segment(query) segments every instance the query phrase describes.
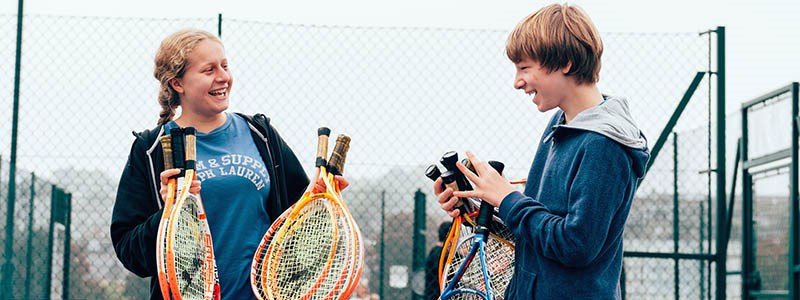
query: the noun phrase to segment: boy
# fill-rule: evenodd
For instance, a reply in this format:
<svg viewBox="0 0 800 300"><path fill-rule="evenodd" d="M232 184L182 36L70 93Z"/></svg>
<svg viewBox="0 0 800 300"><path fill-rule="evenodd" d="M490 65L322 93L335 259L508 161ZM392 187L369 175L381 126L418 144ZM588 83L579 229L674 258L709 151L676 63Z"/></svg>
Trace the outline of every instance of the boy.
<svg viewBox="0 0 800 300"><path fill-rule="evenodd" d="M467 155L476 167L477 175L458 164L459 169L473 182L474 191L453 192L449 189L442 190L440 180L434 184L434 190L443 209L453 217L459 213L454 207L458 197L478 197L499 208L500 216L514 233L516 238L515 275L505 293L505 299L620 299L620 276L622 264L623 231L638 179L643 176L649 153L645 137L633 122L625 99L601 94L597 86L603 46L596 29L586 14L576 6L553 4L543 8L524 19L509 36L506 47L507 56L516 66L515 88L533 96L533 102L541 113L558 108L543 134L530 169L524 193L517 192L504 178L469 151Z"/></svg>

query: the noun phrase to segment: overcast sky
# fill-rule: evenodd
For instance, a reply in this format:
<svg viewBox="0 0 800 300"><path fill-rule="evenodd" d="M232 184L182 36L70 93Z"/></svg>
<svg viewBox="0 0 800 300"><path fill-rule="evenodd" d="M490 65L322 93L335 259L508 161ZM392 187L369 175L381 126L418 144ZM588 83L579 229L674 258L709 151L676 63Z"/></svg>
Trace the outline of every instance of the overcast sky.
<svg viewBox="0 0 800 300"><path fill-rule="evenodd" d="M727 27L728 111L735 110L740 102L748 100L791 82L800 80L800 17L800 1L780 0L747 1L693 0L651 1L631 0L606 0L602 1L570 1L586 9L601 32L699 32L721 25ZM512 0L489 1L485 0L414 0L392 1L366 0L324 0L262 1L228 0L222 1L200 0L140 0L134 1L102 0L26 0L24 4L25 13L84 16L161 17L207 17L221 13L228 18L253 19L268 22L363 26L390 26L510 29L521 19L539 7L552 1ZM7 0L1 4L0 13L15 14L17 10L17 0Z"/></svg>

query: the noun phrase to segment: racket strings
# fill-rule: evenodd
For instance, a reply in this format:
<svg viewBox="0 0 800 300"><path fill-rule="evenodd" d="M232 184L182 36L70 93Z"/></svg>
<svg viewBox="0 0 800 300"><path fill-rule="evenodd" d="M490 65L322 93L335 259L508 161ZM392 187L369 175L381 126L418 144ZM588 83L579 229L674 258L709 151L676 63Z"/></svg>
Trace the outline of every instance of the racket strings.
<svg viewBox="0 0 800 300"><path fill-rule="evenodd" d="M267 274L265 282L268 288L268 295L272 294L278 299L296 299L315 294L325 282L326 274L331 271L332 264L337 251L339 237L338 227L330 206L327 202L319 199L315 199L310 201L299 210L297 219L286 221L271 242L267 253L266 264Z"/></svg>
<svg viewBox="0 0 800 300"><path fill-rule="evenodd" d="M202 299L205 294L205 279L208 277L203 273L210 266L206 266L206 252L204 231L198 213L197 203L193 201L188 201L180 207L176 217L172 234L173 243L172 248L174 259L174 269L177 274L169 274L174 277L178 284L177 287L181 295L190 300L193 296L200 296L196 299Z"/></svg>
<svg viewBox="0 0 800 300"><path fill-rule="evenodd" d="M484 299L475 291L486 294L486 281L483 274L483 269L487 269L489 284L495 299L502 299L509 282L513 276L514 252L513 234L500 220L494 220L490 227L499 229L497 234L491 233L484 242L485 267L481 264L479 255L476 251L472 256L468 256L475 242L475 232L474 221L471 214L455 218L446 244L450 246L444 251L440 259L443 263L439 287L443 290L453 281L460 267L466 264L465 270L452 289L454 293L446 299Z"/></svg>

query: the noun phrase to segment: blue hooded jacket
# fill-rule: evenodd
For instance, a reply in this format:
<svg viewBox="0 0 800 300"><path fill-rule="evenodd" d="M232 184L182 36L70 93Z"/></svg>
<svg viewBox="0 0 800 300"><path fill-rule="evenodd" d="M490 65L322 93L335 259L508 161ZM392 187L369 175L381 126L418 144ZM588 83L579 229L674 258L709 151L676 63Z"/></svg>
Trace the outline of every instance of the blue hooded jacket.
<svg viewBox="0 0 800 300"><path fill-rule="evenodd" d="M579 113L569 124L564 124L564 112L559 110L553 117L543 135L531 167L524 193L514 192L504 198L499 208L500 215L516 236L515 274L506 292L506 299L621 299L619 284L623 255L623 231L639 177L643 177L649 156L646 139L631 118L626 99L604 96L605 102Z"/></svg>

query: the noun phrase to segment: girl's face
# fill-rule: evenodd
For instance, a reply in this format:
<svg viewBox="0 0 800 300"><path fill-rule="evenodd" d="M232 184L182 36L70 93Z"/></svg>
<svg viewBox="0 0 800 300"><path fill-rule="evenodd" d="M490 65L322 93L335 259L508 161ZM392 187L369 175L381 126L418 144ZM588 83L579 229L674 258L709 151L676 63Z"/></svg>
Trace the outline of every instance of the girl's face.
<svg viewBox="0 0 800 300"><path fill-rule="evenodd" d="M228 62L222 45L215 41L207 39L198 43L188 56L186 69L182 77L174 79L171 83L176 92L180 95L182 111L182 115L191 115L205 117L213 117L227 110L229 103L229 96L233 82L233 78L228 68Z"/></svg>

